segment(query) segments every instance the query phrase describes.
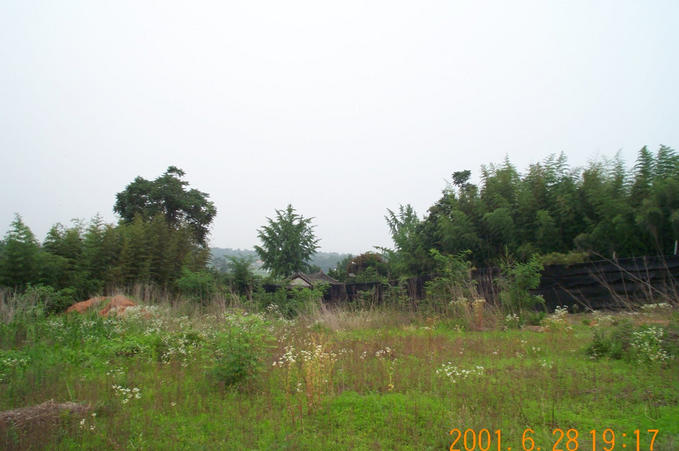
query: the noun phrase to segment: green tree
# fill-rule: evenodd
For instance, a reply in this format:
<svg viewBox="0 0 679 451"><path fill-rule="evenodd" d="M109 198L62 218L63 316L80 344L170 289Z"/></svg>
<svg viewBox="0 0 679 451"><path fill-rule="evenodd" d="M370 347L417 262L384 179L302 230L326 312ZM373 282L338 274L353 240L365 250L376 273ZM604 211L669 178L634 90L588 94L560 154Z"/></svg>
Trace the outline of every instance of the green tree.
<svg viewBox="0 0 679 451"><path fill-rule="evenodd" d="M83 241L82 236L83 226L81 222L76 220L71 227L66 228L60 223L55 224L48 232L42 247L43 253L40 266L41 281L57 289L61 289L69 287L74 290L78 297L85 297L93 290L83 262Z"/></svg>
<svg viewBox="0 0 679 451"><path fill-rule="evenodd" d="M296 213L291 204L284 210L277 210L275 219L267 218L268 224L258 229L258 236L261 242L261 246L255 246L255 250L263 262L263 267L271 272L274 277L287 277L299 271L306 271L309 267L310 258L318 250L318 241L315 237L311 222L313 218L306 218Z"/></svg>
<svg viewBox="0 0 679 451"><path fill-rule="evenodd" d="M162 214L170 226L177 228L184 225L190 228L197 243L201 245L205 245L210 226L216 214L214 203L208 200L209 195L195 189L187 189L188 183L181 178L186 174L182 170L171 165L163 175L151 181L138 177L121 192L116 195L116 202L114 206L114 211L119 214L124 222L131 223L138 214L146 221L151 221L157 214Z"/></svg>
<svg viewBox="0 0 679 451"><path fill-rule="evenodd" d="M663 179L675 177L679 174L679 157L673 149L667 146L661 145L657 153L656 162L656 169L655 174L656 178Z"/></svg>
<svg viewBox="0 0 679 451"><path fill-rule="evenodd" d="M640 205L650 194L651 186L655 173L655 169L656 163L652 153L644 146L639 152L634 169L634 180L631 189L631 196L630 200L635 208Z"/></svg>
<svg viewBox="0 0 679 451"><path fill-rule="evenodd" d="M344 282L348 280L349 274L347 269L354 256L350 254L345 257L337 263L334 267L329 269L328 274L331 277L339 281Z"/></svg>
<svg viewBox="0 0 679 451"><path fill-rule="evenodd" d="M31 283L35 283L38 279L38 266L40 255L40 247L34 235L28 226L25 225L20 215L16 213L15 218L6 234L2 244L2 252L0 255L0 285L22 289Z"/></svg>
<svg viewBox="0 0 679 451"><path fill-rule="evenodd" d="M365 282L388 281L388 266L381 255L374 252L365 252L351 259L346 266L346 271L349 276L353 275L355 281L360 282Z"/></svg>
<svg viewBox="0 0 679 451"><path fill-rule="evenodd" d="M486 234L486 239L491 247L491 252L498 255L504 248L509 247L511 250L514 246L515 233L514 222L509 208L501 207L483 215L483 222L485 226Z"/></svg>
<svg viewBox="0 0 679 451"><path fill-rule="evenodd" d="M440 216L436 224L438 235L437 240L440 244L440 247L443 252L451 254L456 254L466 250L477 252L480 248L480 241L472 221L466 214L458 210L454 210L447 216Z"/></svg>
<svg viewBox="0 0 679 451"><path fill-rule="evenodd" d="M185 266L182 271L182 276L175 281L176 286L181 295L187 297L203 304L207 305L217 291L217 287L214 275L205 270L194 272Z"/></svg>
<svg viewBox="0 0 679 451"><path fill-rule="evenodd" d="M101 216L97 215L91 220L82 237L82 253L81 266L87 275L89 294L97 293L101 293L106 284L112 285L112 274L111 269L116 265L120 251L121 242L120 235L120 229L110 224L105 224Z"/></svg>
<svg viewBox="0 0 679 451"><path fill-rule="evenodd" d="M139 214L132 223L119 226L121 238L121 248L115 272L117 283L125 286L129 286L136 282L149 282L151 262L150 244L146 225Z"/></svg>
<svg viewBox="0 0 679 451"><path fill-rule="evenodd" d="M230 280L232 288L238 294L246 296L248 299L252 299L252 295L255 288L256 277L252 269L253 260L249 257L243 257L234 256L230 257L227 265L229 272Z"/></svg>
<svg viewBox="0 0 679 451"><path fill-rule="evenodd" d="M436 275L432 280L427 282L425 286L427 294L437 300L447 303L464 298L471 299L477 296L476 287L476 282L471 278L472 268L472 264L468 259L470 252L466 251L451 255L444 255L432 248L430 252L435 262Z"/></svg>
<svg viewBox="0 0 679 451"><path fill-rule="evenodd" d="M534 308L537 304L544 304L545 302L542 296L532 294L531 291L537 289L540 283L543 266L537 257L533 256L525 263L505 261L501 266L503 276L500 280L501 291L499 295L502 304L509 312L519 313L525 310Z"/></svg>
<svg viewBox="0 0 679 451"><path fill-rule="evenodd" d="M554 220L548 211L544 210L539 210L536 215L536 222L537 226L535 230L535 235L536 243L540 251L544 253L548 253L560 249L559 240L559 233Z"/></svg>
<svg viewBox="0 0 679 451"><path fill-rule="evenodd" d="M390 230L395 249L383 249L387 255L391 269L398 276L410 277L428 272L434 265L428 251L428 247L425 243L423 223L418 217L416 212L410 204L399 206L398 214L388 208L385 218Z"/></svg>

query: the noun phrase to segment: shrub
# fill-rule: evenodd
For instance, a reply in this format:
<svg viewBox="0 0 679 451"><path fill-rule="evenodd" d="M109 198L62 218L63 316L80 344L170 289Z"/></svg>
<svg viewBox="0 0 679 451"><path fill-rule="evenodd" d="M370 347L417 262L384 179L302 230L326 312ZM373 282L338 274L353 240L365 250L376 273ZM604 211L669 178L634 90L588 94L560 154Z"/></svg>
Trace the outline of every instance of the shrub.
<svg viewBox="0 0 679 451"><path fill-rule="evenodd" d="M670 354L663 348L663 338L665 334L664 328L656 327L648 327L635 331L632 335L630 343L634 359L639 363L646 364L663 363L671 358Z"/></svg>
<svg viewBox="0 0 679 451"><path fill-rule="evenodd" d="M254 380L263 365L263 359L268 353L272 338L263 316L258 314L252 315L237 312L227 315L225 330L215 336L215 348L214 353L216 360L212 370L213 376L226 387L242 385L248 381Z"/></svg>
<svg viewBox="0 0 679 451"><path fill-rule="evenodd" d="M44 314L50 314L61 313L74 303L75 292L75 288L66 288L57 290L50 286L42 285L37 285L33 286L29 285L23 294L15 295L14 303L17 311L32 318L36 318L40 317Z"/></svg>
<svg viewBox="0 0 679 451"><path fill-rule="evenodd" d="M520 312L527 309L532 309L546 301L540 296L531 294L530 290L536 289L540 283L541 273L543 266L537 257L533 256L525 263L506 263L502 265L502 270L503 276L500 281L500 300L503 306L511 312Z"/></svg>
<svg viewBox="0 0 679 451"><path fill-rule="evenodd" d="M542 255L540 258L542 264L546 266L551 265L562 265L569 266L574 264L583 263L588 260L589 256L589 252L583 251L571 251L567 253L552 252L548 254Z"/></svg>
<svg viewBox="0 0 679 451"><path fill-rule="evenodd" d="M572 330L572 328L569 324L567 319L568 311L568 307L564 305L565 306L557 306L552 314L544 318L541 323L544 327L548 329L553 331L566 330Z"/></svg>
<svg viewBox="0 0 679 451"><path fill-rule="evenodd" d="M537 326L541 325L546 315L545 312L539 311L531 311L527 310L522 312L520 316L520 325L526 325Z"/></svg>
<svg viewBox="0 0 679 451"><path fill-rule="evenodd" d="M205 271L194 272L186 268L183 268L181 277L176 280L175 284L177 288L182 295L206 305L211 298L216 294L216 283L213 274Z"/></svg>
<svg viewBox="0 0 679 451"><path fill-rule="evenodd" d="M505 329L516 329L520 327L521 322L520 321L520 317L516 314L512 313L508 313L504 318L503 323Z"/></svg>
<svg viewBox="0 0 679 451"><path fill-rule="evenodd" d="M669 335L662 327L646 326L635 328L630 322L624 322L617 326L608 335L602 330L595 330L592 342L585 352L592 358L608 357L612 359L624 359L633 363L652 365L665 362L672 358L671 350L672 342Z"/></svg>
<svg viewBox="0 0 679 451"><path fill-rule="evenodd" d="M275 311L281 314L284 318L290 319L304 313L308 313L317 308L323 297L326 286L321 285L313 289L305 288L292 288L294 289L280 288L272 293L259 292L257 298L260 306L268 311Z"/></svg>
<svg viewBox="0 0 679 451"><path fill-rule="evenodd" d="M443 301L446 304L462 298L469 298L473 299L478 297L475 289L476 281L472 280L471 275L472 266L468 259L469 252L464 252L454 255L443 255L435 249L431 249L430 254L436 263L437 277L425 284L425 289L427 296L439 301Z"/></svg>

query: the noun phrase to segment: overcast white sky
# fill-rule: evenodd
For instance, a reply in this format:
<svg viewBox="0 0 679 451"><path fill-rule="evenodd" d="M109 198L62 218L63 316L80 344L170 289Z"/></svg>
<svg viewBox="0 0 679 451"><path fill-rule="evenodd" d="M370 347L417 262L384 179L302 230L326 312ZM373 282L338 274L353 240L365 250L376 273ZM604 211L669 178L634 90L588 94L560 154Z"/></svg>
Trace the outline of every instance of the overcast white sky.
<svg viewBox="0 0 679 451"><path fill-rule="evenodd" d="M390 243L384 213L408 202L421 214L437 199L452 171L470 169L477 177L481 163L500 162L506 153L520 170L554 152L565 151L574 167L598 156L613 156L619 149L630 166L642 145L679 147L679 3L675 1L350 1L125 1L3 1L0 5L0 231L3 235L17 211L42 241L51 224L102 214L109 222L117 219L112 211L115 195L138 175L152 180L173 164L185 170L191 186L209 193L218 209L211 240L212 246L250 248L257 243L256 231L269 215L291 203L302 215L314 217L322 250L357 253Z"/></svg>

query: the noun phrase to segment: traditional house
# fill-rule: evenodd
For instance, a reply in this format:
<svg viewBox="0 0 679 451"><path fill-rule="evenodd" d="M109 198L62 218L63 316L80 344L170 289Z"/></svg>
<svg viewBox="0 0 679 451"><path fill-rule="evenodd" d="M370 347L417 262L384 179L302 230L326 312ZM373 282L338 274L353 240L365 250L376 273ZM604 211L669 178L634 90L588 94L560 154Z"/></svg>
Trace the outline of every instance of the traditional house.
<svg viewBox="0 0 679 451"><path fill-rule="evenodd" d="M322 270L317 272L309 274L298 272L292 275L288 283L288 287L292 288L295 287L300 287L313 288L318 285L326 284L331 286L336 285L340 285L342 283L325 274Z"/></svg>
<svg viewBox="0 0 679 451"><path fill-rule="evenodd" d="M288 282L288 288L308 288L312 289L322 285L330 285L324 296L326 300L332 300L341 299L345 294L344 284L327 275L322 270L314 273L308 274L299 272L292 275Z"/></svg>

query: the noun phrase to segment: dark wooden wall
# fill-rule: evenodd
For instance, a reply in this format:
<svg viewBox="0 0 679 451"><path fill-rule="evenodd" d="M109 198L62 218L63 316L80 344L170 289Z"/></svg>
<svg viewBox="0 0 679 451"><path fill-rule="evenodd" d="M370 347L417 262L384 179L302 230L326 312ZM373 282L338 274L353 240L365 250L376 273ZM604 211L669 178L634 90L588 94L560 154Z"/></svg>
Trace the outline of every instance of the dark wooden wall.
<svg viewBox="0 0 679 451"><path fill-rule="evenodd" d="M534 292L544 297L547 308L551 311L557 306L565 305L571 308L576 305L582 311L588 309L613 309L626 307L631 303L665 302L679 297L679 256L657 257L653 256L597 261L567 266L561 265L546 266L542 273L540 286ZM332 285L326 294L325 301L332 303L351 302L356 300L362 292L369 292L374 301L381 302L390 285L396 286L398 282L394 281L389 284L375 282L351 283ZM500 276L500 268L482 268L473 271L472 276L476 282L479 296L492 303L499 303L499 290L497 280ZM409 279L404 285L404 293L414 300L423 299L425 282L432 279L432 275ZM268 291L279 287L270 285Z"/></svg>

